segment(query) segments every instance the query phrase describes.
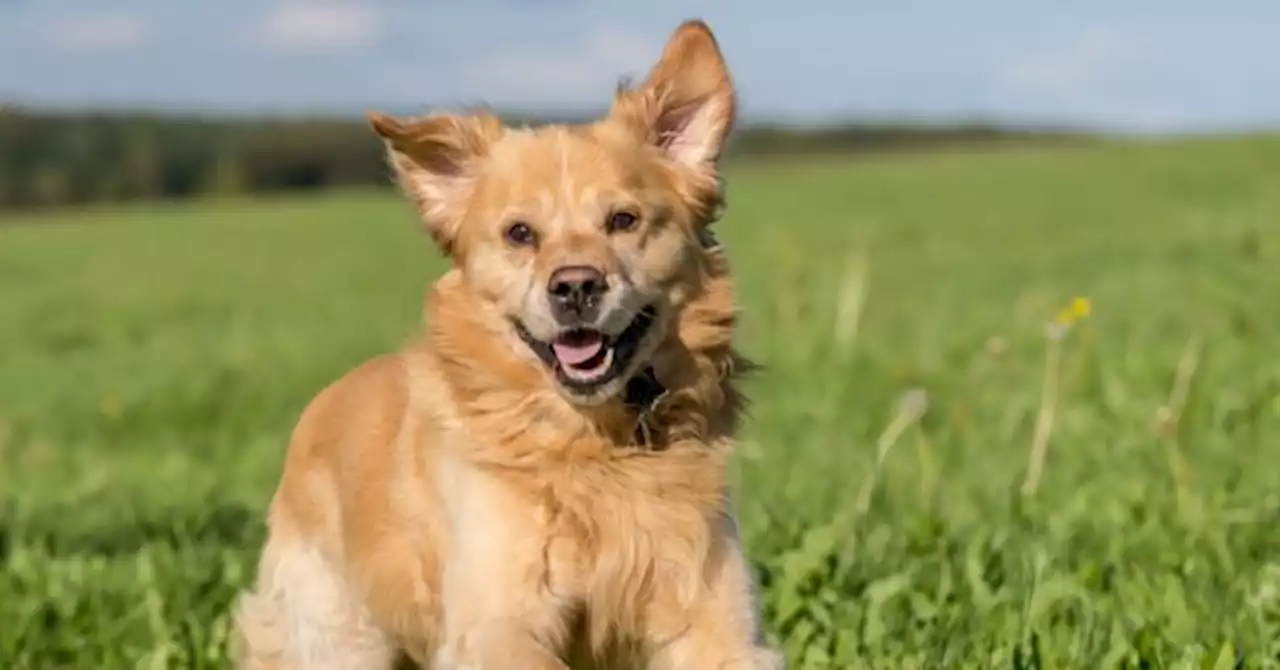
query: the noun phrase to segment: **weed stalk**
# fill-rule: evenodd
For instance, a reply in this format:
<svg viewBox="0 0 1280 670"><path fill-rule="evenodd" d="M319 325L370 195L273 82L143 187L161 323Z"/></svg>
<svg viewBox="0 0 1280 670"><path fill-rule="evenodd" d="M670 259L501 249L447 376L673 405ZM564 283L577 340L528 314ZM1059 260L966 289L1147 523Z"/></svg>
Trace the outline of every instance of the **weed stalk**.
<svg viewBox="0 0 1280 670"><path fill-rule="evenodd" d="M1175 377L1168 401L1157 410L1157 437L1165 444L1171 476L1177 492L1177 498L1180 507L1185 506L1190 483L1190 469L1182 452L1179 439L1179 424L1188 399L1192 382L1200 361L1203 341L1199 335L1193 335L1184 346L1175 371Z"/></svg>
<svg viewBox="0 0 1280 670"><path fill-rule="evenodd" d="M1050 439L1054 423L1059 387L1063 341L1066 330L1053 323L1049 330L1040 405L1038 410L1025 478L1021 488L1021 493L1028 497L1035 495L1044 471Z"/></svg>
<svg viewBox="0 0 1280 670"><path fill-rule="evenodd" d="M875 464L862 483L857 500L856 509L859 515L865 514L869 509L878 478L889 453L894 445L903 434L922 417L927 409L928 399L926 391L915 389L904 394L893 419L877 439L877 451Z"/></svg>

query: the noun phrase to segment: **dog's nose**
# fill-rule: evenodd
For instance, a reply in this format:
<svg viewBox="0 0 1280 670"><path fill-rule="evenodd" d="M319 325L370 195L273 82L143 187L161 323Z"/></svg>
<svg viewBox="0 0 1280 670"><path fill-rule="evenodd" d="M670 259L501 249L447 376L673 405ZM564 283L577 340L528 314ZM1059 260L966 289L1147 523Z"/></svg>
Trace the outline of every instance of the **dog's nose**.
<svg viewBox="0 0 1280 670"><path fill-rule="evenodd" d="M547 288L554 316L560 322L567 325L593 321L598 313L601 300L609 287L604 274L594 267L586 266L567 266L556 270L551 277Z"/></svg>

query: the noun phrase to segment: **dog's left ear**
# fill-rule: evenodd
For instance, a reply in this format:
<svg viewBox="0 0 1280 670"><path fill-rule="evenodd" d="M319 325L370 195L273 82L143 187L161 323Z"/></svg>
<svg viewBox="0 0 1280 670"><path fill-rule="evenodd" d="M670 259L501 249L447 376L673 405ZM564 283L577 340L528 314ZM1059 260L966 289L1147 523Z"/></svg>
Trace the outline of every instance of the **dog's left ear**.
<svg viewBox="0 0 1280 670"><path fill-rule="evenodd" d="M712 176L734 123L736 108L735 92L727 67L716 40L708 26L702 20L691 20L683 23L673 32L659 60L643 83L635 90L622 92L616 99L612 115L622 120L668 154L676 162Z"/></svg>

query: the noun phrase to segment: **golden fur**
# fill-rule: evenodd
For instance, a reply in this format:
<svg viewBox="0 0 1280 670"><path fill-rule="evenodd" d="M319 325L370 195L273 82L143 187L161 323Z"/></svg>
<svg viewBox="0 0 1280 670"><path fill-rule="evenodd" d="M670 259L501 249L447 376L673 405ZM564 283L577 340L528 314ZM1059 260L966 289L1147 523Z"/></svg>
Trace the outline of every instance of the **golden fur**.
<svg viewBox="0 0 1280 670"><path fill-rule="evenodd" d="M732 349L733 295L726 261L704 231L721 203L716 163L733 121L735 95L718 46L705 24L692 20L678 27L648 79L637 88L619 90L611 113L590 125L511 129L485 113L402 120L371 114L402 187L452 267L429 291L424 335L402 351L366 362L324 390L307 407L292 436L256 583L239 601L235 616L244 669L391 668L398 660L440 670L627 668L686 670L783 668L782 657L763 641L752 573L740 546L727 494L726 463L742 402L733 382L748 364ZM623 402L623 379L586 392L565 388L513 330L517 318L537 337L551 337L555 327L542 296L551 272L568 264L597 266L611 279L604 329L633 318L642 302L655 305L657 316L624 378L649 365L667 391L643 417ZM635 229L611 232L602 224L620 207L639 215ZM503 234L515 220L536 230L537 244L513 245ZM634 438L642 420L648 440Z"/></svg>

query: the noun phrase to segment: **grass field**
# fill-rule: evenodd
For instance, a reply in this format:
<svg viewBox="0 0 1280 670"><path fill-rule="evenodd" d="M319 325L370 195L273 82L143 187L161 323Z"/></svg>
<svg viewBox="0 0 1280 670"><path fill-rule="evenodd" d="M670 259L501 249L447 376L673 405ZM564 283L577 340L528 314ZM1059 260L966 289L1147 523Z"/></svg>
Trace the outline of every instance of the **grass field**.
<svg viewBox="0 0 1280 670"><path fill-rule="evenodd" d="M764 578L769 628L797 668L1260 668L1280 665L1280 139L1251 138L742 165L729 173L730 214L718 226L740 274L744 350L767 366L749 387L756 405L734 468L747 545ZM396 347L418 326L423 287L442 267L399 199L380 193L46 214L44 224L0 227L0 668L226 668L227 605L251 574L287 432L311 393L365 357ZM1025 486L1045 387L1056 397L1039 479ZM1050 340L1045 325L1077 295L1091 301L1091 314Z"/></svg>

